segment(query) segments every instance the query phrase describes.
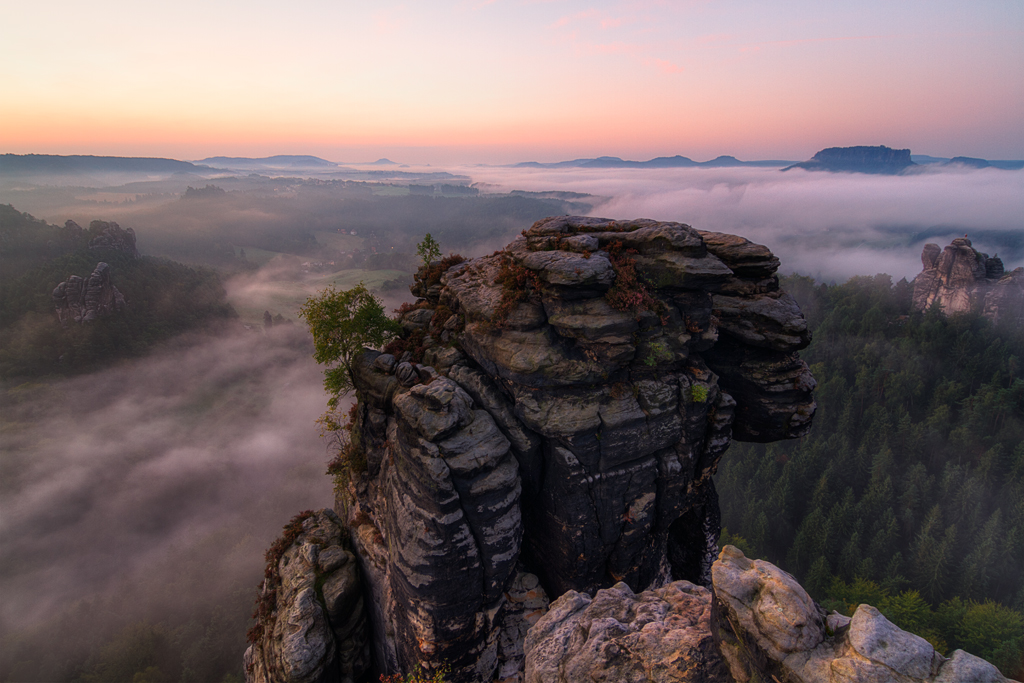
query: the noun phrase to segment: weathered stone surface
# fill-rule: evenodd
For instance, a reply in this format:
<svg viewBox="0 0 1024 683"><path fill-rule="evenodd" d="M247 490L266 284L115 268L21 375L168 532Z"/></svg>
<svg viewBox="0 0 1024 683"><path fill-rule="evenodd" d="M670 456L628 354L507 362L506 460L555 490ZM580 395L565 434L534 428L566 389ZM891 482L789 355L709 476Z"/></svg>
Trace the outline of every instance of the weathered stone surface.
<svg viewBox="0 0 1024 683"><path fill-rule="evenodd" d="M60 324L66 327L70 322L85 323L116 313L123 309L126 303L122 293L111 283L111 267L106 263L100 262L89 277L84 279L78 276L72 276L66 281L59 284L52 292L52 299Z"/></svg>
<svg viewBox="0 0 1024 683"><path fill-rule="evenodd" d="M730 341L722 341L704 355L709 367L720 376L719 383L736 401L736 417L733 426L733 438L742 441L764 442L803 436L809 431L816 406L811 394L817 385L807 366L796 355L744 345Z"/></svg>
<svg viewBox="0 0 1024 683"><path fill-rule="evenodd" d="M934 679L934 683L949 683L970 681L974 683L1003 683L1007 681L993 664L962 650L955 650L947 661L943 663L938 675Z"/></svg>
<svg viewBox="0 0 1024 683"><path fill-rule="evenodd" d="M708 250L726 264L737 277L759 280L773 276L779 265L779 259L773 255L767 247L751 242L745 238L739 236L715 232L697 231L703 240Z"/></svg>
<svg viewBox="0 0 1024 683"><path fill-rule="evenodd" d="M810 343L811 336L806 321L795 300L786 292L775 292L745 297L718 295L713 296L714 313L719 319L719 329L748 345L785 352L803 349Z"/></svg>
<svg viewBox="0 0 1024 683"><path fill-rule="evenodd" d="M360 580L354 556L342 544L343 532L340 519L330 510L322 509L303 520L301 532L281 556L277 566L280 583L275 588L275 609L270 617L261 617L262 635L245 653L246 680L250 683L351 683L361 678L370 666L368 634ZM318 597L318 586L323 597Z"/></svg>
<svg viewBox="0 0 1024 683"><path fill-rule="evenodd" d="M852 618L847 638L853 650L864 658L881 664L898 674L913 678L924 679L929 678L937 672L942 658L926 640L913 634L903 631L890 622L874 607L860 604Z"/></svg>
<svg viewBox="0 0 1024 683"><path fill-rule="evenodd" d="M707 589L685 581L681 581L635 595L624 582L598 592L593 599L582 593L569 591L553 603L545 616L530 630L525 642L526 658L525 681L529 683L568 683L576 681L706 683L731 681L727 667L715 647L711 632L711 595Z"/></svg>
<svg viewBox="0 0 1024 683"><path fill-rule="evenodd" d="M1007 275L999 256L991 257L974 249L971 240L965 237L952 240L951 244L940 251L938 245L926 244L922 253L923 271L914 279L913 304L916 310L925 310L936 304L947 314L977 311L997 323L1015 327L1024 326L1024 268L1018 268Z"/></svg>
<svg viewBox="0 0 1024 683"><path fill-rule="evenodd" d="M742 633L751 638L755 647L771 659L781 662L791 653L813 649L825 639L824 615L793 577L767 562L748 559L733 546L725 546L712 568L712 581L716 598L724 609L723 615L729 622L734 632Z"/></svg>
<svg viewBox="0 0 1024 683"><path fill-rule="evenodd" d="M396 414L429 441L434 441L460 427L467 427L473 420L471 413L472 399L453 381L446 378L439 378L428 384L415 385L406 393L401 394L394 399Z"/></svg>
<svg viewBox="0 0 1024 683"><path fill-rule="evenodd" d="M526 254L522 260L522 265L531 270L537 271L538 276L544 281L554 285L592 287L608 287L615 278L611 263L606 255L600 252L589 257L566 251L543 251Z"/></svg>

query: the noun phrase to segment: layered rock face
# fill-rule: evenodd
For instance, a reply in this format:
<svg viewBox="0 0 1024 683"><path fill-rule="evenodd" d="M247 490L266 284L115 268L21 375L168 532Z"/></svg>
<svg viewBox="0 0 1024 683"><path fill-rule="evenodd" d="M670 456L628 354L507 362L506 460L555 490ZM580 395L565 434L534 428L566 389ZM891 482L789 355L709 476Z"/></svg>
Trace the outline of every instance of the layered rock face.
<svg viewBox="0 0 1024 683"><path fill-rule="evenodd" d="M66 327L70 322L79 323L86 323L121 310L125 305L125 300L122 294L111 282L111 267L106 263L100 262L88 277L72 276L57 286L52 293L52 299L60 324Z"/></svg>
<svg viewBox="0 0 1024 683"><path fill-rule="evenodd" d="M598 592L594 598L572 591L559 598L526 638L526 683L571 683L575 681L745 683L758 681L788 683L1008 683L992 664L958 649L948 658L939 655L926 640L898 628L870 605L860 605L851 618L834 613L827 616L790 575L767 562L747 559L737 548L726 546L713 566L711 590L682 581L636 595L624 583Z"/></svg>
<svg viewBox="0 0 1024 683"><path fill-rule="evenodd" d="M926 244L922 253L923 270L914 280L913 304L916 310L924 310L937 303L948 313L980 312L995 323L1018 327L1024 325L1024 267L1006 273L1001 259L974 250L971 240L965 237L955 239L942 251L936 244Z"/></svg>
<svg viewBox="0 0 1024 683"><path fill-rule="evenodd" d="M558 216L538 222L503 251L449 268L423 268L412 290L423 298L401 317L408 350L388 354L366 351L352 367L358 397L353 432L361 456L353 459L336 505L348 529L367 585L376 662L385 673L451 665L453 681L492 680L521 670L524 614L533 613L513 598L516 586L535 584L533 605L572 590L588 593L621 583L634 592L680 579L707 584L717 548L718 508L711 477L731 438L765 441L801 436L811 427L814 380L795 352L810 342L806 324L792 298L778 289L776 258L765 248L734 236L700 232L682 224Z"/></svg>
<svg viewBox="0 0 1024 683"><path fill-rule="evenodd" d="M244 661L247 681L255 683L351 683L362 680L371 665L362 587L355 557L342 545L343 531L340 520L332 510L322 509L299 520L296 536L268 571L261 603L272 605L272 611L262 616L253 642L246 651Z"/></svg>

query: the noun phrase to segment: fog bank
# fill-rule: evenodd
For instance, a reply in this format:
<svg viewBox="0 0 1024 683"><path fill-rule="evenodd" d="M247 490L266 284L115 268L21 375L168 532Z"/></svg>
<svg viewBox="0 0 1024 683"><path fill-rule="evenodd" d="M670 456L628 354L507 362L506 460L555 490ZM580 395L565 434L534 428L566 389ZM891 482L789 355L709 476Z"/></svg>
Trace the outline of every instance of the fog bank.
<svg viewBox="0 0 1024 683"><path fill-rule="evenodd" d="M1024 264L1024 172L954 167L926 169L910 175L894 176L752 168L690 169L531 169L478 167L461 169L494 193L517 189L533 191L556 190L593 193L605 198L590 214L617 219L646 218L684 222L698 229L738 234L768 246L782 259L781 273L796 272L839 280L881 272L910 279L920 272L920 251L927 241L945 246L953 237L969 234L976 248L992 255L999 253L1009 268Z"/></svg>
<svg viewBox="0 0 1024 683"><path fill-rule="evenodd" d="M106 620L152 619L199 610L242 589L249 603L262 574L263 552L291 516L304 509L332 505L331 479L323 474L328 456L314 422L325 406L320 369L311 358L311 341L302 325L290 325L263 332L237 332L215 337L183 337L151 356L100 372L62 381L27 385L3 391L3 448L0 493L0 545L4 550L0 573L0 634L5 636L62 613L83 600L115 611L88 615L97 631Z"/></svg>

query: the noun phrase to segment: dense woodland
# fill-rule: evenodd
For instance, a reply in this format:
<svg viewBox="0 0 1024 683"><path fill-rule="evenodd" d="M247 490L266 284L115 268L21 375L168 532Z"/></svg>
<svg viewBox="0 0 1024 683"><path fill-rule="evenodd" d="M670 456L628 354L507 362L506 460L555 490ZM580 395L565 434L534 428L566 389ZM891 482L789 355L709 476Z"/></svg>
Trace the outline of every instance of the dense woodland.
<svg viewBox="0 0 1024 683"><path fill-rule="evenodd" d="M0 377L6 378L75 373L97 368L115 359L141 355L155 343L185 331L235 316L218 275L210 270L189 267L166 259L143 256L137 258L116 249L88 249L87 236L76 240L63 229L44 223L7 205L0 205ZM111 265L112 283L125 297L127 304L122 312L85 324L71 323L64 329L57 320L51 297L53 289L72 274L87 278L101 260Z"/></svg>
<svg viewBox="0 0 1024 683"><path fill-rule="evenodd" d="M1016 679L1024 674L1024 340L1020 331L997 329L978 315L944 316L941 311L911 312L909 283L878 274L827 287L805 277L789 277L783 284L799 301L814 332L813 344L801 353L818 381L816 425L810 435L798 441L763 445L733 443L716 477L725 531L722 539L789 570L824 606L850 614L860 602L876 605L899 626L926 636L941 651L961 648L991 660Z"/></svg>

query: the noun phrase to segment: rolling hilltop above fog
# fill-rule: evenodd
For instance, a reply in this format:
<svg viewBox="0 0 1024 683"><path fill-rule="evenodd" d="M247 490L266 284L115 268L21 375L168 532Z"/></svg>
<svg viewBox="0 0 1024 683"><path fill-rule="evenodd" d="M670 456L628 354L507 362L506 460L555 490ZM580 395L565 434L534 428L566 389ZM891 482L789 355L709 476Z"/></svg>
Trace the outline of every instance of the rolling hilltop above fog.
<svg viewBox="0 0 1024 683"><path fill-rule="evenodd" d="M733 156L721 156L708 161L698 162L684 156L659 157L646 161L624 160L618 157L606 156L547 163L531 161L514 164L516 168L715 168L742 167L781 167L783 171L798 168L814 171L851 172L882 174L897 174L918 166L937 165L959 165L976 168L998 168L1006 170L1018 170L1024 168L1024 161L1010 160L993 161L977 158L961 156L947 158L924 155L912 155L909 149L898 150L883 146L829 147L815 154L811 160L800 162L777 160L742 161Z"/></svg>
<svg viewBox="0 0 1024 683"><path fill-rule="evenodd" d="M163 174L190 173L205 175L234 171L350 176L365 175L378 178L428 175L454 177L442 172L412 174L392 169L409 167L383 157L372 162L336 163L313 155L277 155L261 158L214 156L192 162L160 158L77 155L5 154L0 156L0 176L53 174L60 175L99 173L138 173ZM509 166L515 168L559 169L577 168L598 169L625 169L732 168L737 167L801 169L819 171L899 174L918 167L959 165L967 167L1018 170L1024 168L1024 160L990 160L968 156L944 157L912 154L909 149L898 150L883 145L825 148L803 163L790 160L742 160L730 155L722 155L707 161L697 161L682 155L656 157L645 161L623 159L614 155L553 162L524 161ZM357 170L350 166L377 166L388 170Z"/></svg>

